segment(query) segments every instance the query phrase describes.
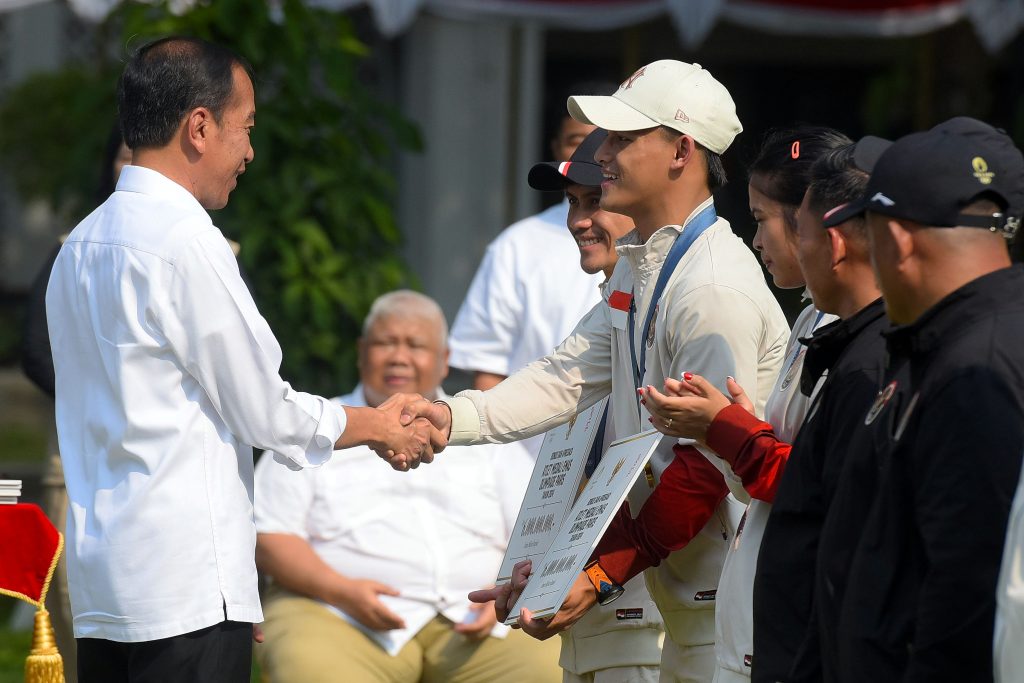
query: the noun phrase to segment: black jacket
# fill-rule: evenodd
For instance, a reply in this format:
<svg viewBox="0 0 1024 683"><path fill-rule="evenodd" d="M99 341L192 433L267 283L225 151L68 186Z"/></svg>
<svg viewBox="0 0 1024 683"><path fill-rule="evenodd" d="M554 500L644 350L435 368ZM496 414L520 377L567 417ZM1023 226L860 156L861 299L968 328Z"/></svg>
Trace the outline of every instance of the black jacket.
<svg viewBox="0 0 1024 683"><path fill-rule="evenodd" d="M874 371L876 388L867 399L860 397L856 405L837 406L847 413L852 428L835 490L821 530L813 593L813 613L791 677L791 682L809 683L815 681L834 683L841 679L838 667L838 625L840 608L845 592L850 563L876 492L878 477L878 462L871 431L864 423L870 407L876 402L886 370L885 365L887 357L884 338L877 332L873 339ZM884 330L889 325L883 317ZM901 378L897 384L906 383Z"/></svg>
<svg viewBox="0 0 1024 683"><path fill-rule="evenodd" d="M797 435L778 488L760 548L754 588L754 653L752 663L752 680L756 682L790 681L792 668L803 643L811 613L812 588L821 526L838 482L840 467L857 432L861 431L864 411L857 408L867 406L876 392L884 365L884 341L880 332L888 326L880 299L849 318L819 329L808 342L800 385L808 395L823 374L828 373ZM817 658L812 656L810 664L817 664ZM812 672L807 680L819 678ZM809 652L817 653L816 644Z"/></svg>
<svg viewBox="0 0 1024 683"><path fill-rule="evenodd" d="M1008 515L1018 479L1024 443L1024 269L1016 265L976 279L939 302L914 323L886 333L890 362L886 382L895 384L891 398L874 406L866 418L877 455L877 491L852 559L838 626L838 669L841 681L883 683L889 681L992 681L992 645L996 587Z"/></svg>

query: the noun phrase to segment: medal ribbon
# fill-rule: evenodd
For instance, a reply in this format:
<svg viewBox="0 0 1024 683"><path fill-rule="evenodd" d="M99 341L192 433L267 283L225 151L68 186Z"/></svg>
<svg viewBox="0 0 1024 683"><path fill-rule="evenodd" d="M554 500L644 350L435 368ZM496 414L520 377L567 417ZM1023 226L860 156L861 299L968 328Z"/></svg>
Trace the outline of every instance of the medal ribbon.
<svg viewBox="0 0 1024 683"><path fill-rule="evenodd" d="M642 331L646 337L661 296L670 278L679 262L695 241L718 220L713 202L685 225L675 240L661 268L646 314ZM628 313L629 344L636 388L641 388L646 369L646 343L642 343L639 360L635 348L635 334L636 298L634 292ZM637 396L638 413L640 408L639 400Z"/></svg>

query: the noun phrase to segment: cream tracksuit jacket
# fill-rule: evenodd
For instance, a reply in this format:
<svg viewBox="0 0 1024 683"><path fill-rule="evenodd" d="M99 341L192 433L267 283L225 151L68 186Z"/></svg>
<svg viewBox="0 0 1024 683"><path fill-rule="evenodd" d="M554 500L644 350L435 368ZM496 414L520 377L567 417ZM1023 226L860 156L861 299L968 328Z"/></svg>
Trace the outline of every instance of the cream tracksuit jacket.
<svg viewBox="0 0 1024 683"><path fill-rule="evenodd" d="M648 343L644 383L660 387L666 377L678 377L685 371L698 372L723 389L727 375L733 375L755 401L760 414L783 361L789 329L781 309L768 288L755 256L720 217L686 252L666 286L654 317L654 330L641 330L662 264L682 227L675 225L662 227L644 245L635 231L622 238L617 248L620 258L599 303L580 321L573 333L549 356L530 364L487 392L465 391L450 400L452 423L450 444L514 441L547 431L610 394L616 436L632 435L650 427L647 411L638 404L628 334L634 333L637 352ZM736 500L727 497L722 509L686 547L672 554L659 566L647 571L647 584L664 620L667 636L681 646L704 645L714 642L714 597L732 530ZM636 330L627 330L626 318L607 304L616 291L632 294L636 303ZM672 461L675 439L665 438L651 460L655 481ZM630 494L631 510L638 511L646 497L645 486L635 486ZM710 197L687 218L687 222L712 202Z"/></svg>

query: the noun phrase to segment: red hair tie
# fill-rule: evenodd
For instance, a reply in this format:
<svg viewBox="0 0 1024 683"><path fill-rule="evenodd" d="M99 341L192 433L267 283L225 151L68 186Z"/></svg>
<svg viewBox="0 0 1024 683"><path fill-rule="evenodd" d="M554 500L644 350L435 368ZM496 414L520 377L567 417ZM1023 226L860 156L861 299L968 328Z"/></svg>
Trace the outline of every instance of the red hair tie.
<svg viewBox="0 0 1024 683"><path fill-rule="evenodd" d="M793 142L791 149L791 156L794 160L799 158L800 152L800 142L801 141L797 140Z"/></svg>

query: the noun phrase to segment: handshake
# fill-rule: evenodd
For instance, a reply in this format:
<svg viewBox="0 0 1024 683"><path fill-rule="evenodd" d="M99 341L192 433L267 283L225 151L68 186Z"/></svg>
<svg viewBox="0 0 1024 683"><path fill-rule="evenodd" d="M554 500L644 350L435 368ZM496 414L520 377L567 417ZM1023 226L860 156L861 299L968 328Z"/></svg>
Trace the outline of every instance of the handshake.
<svg viewBox="0 0 1024 683"><path fill-rule="evenodd" d="M431 402L417 394L394 394L375 408L369 409L376 412L375 421L376 425L366 443L396 470L404 471L418 467L420 462L431 463L435 455L446 447L451 430L451 411L447 404Z"/></svg>

